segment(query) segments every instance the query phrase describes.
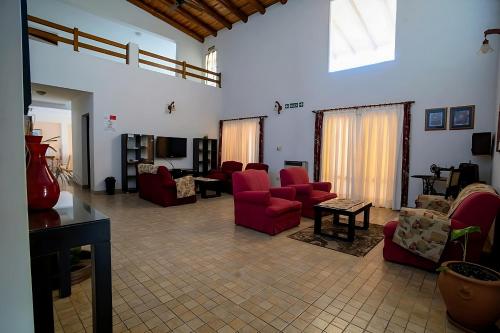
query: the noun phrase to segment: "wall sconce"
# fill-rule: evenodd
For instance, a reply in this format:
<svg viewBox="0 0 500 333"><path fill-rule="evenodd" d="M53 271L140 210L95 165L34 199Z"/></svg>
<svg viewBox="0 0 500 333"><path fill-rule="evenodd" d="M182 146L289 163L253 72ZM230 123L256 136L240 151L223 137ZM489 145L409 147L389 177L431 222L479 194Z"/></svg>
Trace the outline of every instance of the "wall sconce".
<svg viewBox="0 0 500 333"><path fill-rule="evenodd" d="M175 104L175 102L173 101L167 106L168 112L170 115L171 113L176 111Z"/></svg>
<svg viewBox="0 0 500 333"><path fill-rule="evenodd" d="M283 108L281 104L277 101L275 101L274 111L278 113L279 114L280 114Z"/></svg>
<svg viewBox="0 0 500 333"><path fill-rule="evenodd" d="M500 29L489 29L485 31L484 32L484 39L479 51L480 53L485 54L493 52L495 50L489 45L489 41L487 38L488 35L493 34L500 34Z"/></svg>

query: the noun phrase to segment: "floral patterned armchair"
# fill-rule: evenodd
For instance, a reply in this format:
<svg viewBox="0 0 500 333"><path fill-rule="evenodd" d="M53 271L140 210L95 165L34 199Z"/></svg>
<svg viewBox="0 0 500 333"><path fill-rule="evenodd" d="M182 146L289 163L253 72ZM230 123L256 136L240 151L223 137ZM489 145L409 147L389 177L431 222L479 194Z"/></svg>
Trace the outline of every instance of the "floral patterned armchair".
<svg viewBox="0 0 500 333"><path fill-rule="evenodd" d="M495 218L500 214L500 198L492 187L488 185L476 183L468 186L462 190L454 201L447 200L439 196L421 195L417 200L417 209L407 208L402 209L399 220L388 222L384 227L384 248L383 252L385 260L431 270L439 266L440 262L448 260L460 260L462 252L461 247L446 240L439 258L434 257L432 261L421 254L435 254L435 246L442 246L441 231L448 233L449 230L460 229L470 226L480 226L481 234L472 235L469 241L467 261L478 262L482 251L487 239L491 237Z"/></svg>

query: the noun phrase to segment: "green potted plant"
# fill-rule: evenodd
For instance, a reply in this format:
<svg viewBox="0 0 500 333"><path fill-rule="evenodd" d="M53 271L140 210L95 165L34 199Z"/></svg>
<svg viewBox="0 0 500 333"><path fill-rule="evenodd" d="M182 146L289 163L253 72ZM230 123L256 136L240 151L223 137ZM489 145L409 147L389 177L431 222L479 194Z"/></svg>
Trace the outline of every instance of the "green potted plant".
<svg viewBox="0 0 500 333"><path fill-rule="evenodd" d="M448 261L443 263L439 269L438 285L445 304L447 308L448 317L450 321L464 329L477 332L490 332L494 326L496 321L500 318L500 273L488 268L474 263L466 262L467 246L470 234L480 232L480 228L476 226L473 226L462 229L453 230L450 237L452 241L459 242L463 250L463 261ZM463 242L459 241L463 238Z"/></svg>

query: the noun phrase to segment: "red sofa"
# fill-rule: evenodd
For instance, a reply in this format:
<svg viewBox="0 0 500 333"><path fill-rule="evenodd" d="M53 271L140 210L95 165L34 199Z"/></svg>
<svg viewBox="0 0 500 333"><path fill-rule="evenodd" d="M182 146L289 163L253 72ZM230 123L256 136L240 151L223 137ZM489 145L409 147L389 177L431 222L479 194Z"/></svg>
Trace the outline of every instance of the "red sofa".
<svg viewBox="0 0 500 333"><path fill-rule="evenodd" d="M164 207L192 203L196 203L196 195L184 198L177 198L177 191L175 182L167 168L163 166L159 166L156 174L152 173L145 173L139 174L137 179L138 183L138 187L139 197Z"/></svg>
<svg viewBox="0 0 500 333"><path fill-rule="evenodd" d="M481 230L481 234L470 234L467 249L467 261L479 263L480 256L489 232L493 222L500 212L500 197L495 194L487 192L478 192L471 194L464 199L454 211L450 217L451 229L461 229L470 226L479 226ZM443 252L439 264L410 252L393 242L392 239L398 225L398 221L390 221L384 227L384 244L383 255L385 260L433 271L439 266L441 262L452 260L462 260L462 249L460 245L448 241ZM448 206L440 212L446 213Z"/></svg>
<svg viewBox="0 0 500 333"><path fill-rule="evenodd" d="M261 163L248 163L245 168L245 170L251 170L249 169L258 170L263 170L267 172L268 172L269 167L267 164Z"/></svg>
<svg viewBox="0 0 500 333"><path fill-rule="evenodd" d="M234 161L226 161L222 163L222 164L220 169L215 170L211 170L207 176L207 178L217 179L223 182L223 187L224 191L228 193L232 193L232 172L242 171L243 167L242 163Z"/></svg>
<svg viewBox="0 0 500 333"><path fill-rule="evenodd" d="M281 185L284 187L292 187L296 189L297 193L296 199L302 203L302 216L310 218L314 218L314 206L320 203L337 197L336 193L330 193L331 187L331 182L309 182L309 178L306 170L301 167L292 167L280 170L280 175Z"/></svg>
<svg viewBox="0 0 500 333"><path fill-rule="evenodd" d="M270 184L267 173L262 170L248 170L241 172L232 173L233 185L235 224L254 229L271 235L275 235L283 231L294 227L300 224L301 212L301 203L294 200L296 192L294 188L270 188Z"/></svg>

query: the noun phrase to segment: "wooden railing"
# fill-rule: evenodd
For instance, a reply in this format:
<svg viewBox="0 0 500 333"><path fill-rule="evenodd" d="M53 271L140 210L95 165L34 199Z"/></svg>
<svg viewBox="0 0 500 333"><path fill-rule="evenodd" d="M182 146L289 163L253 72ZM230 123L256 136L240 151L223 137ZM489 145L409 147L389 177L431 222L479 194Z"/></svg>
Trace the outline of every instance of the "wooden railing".
<svg viewBox="0 0 500 333"><path fill-rule="evenodd" d="M71 38L62 37L55 33L42 30L31 26L27 28L30 35L56 45L60 42L74 46L73 50L78 52L80 48L93 51L122 59L129 63L130 56L128 46L114 41L81 31L77 28L72 28L45 20L34 16L28 15L28 21L60 31L71 35ZM205 82L212 82L221 88L221 73L212 72L200 67L189 64L184 61L175 60L161 55L140 49L138 55L138 63L173 72L179 74L184 80L188 77L199 79ZM106 45L103 47L98 46L80 41L82 37ZM143 59L147 57L162 61L164 63L159 63L155 61ZM104 47L109 46L116 48L111 50ZM198 71L200 73L194 73L188 70Z"/></svg>

